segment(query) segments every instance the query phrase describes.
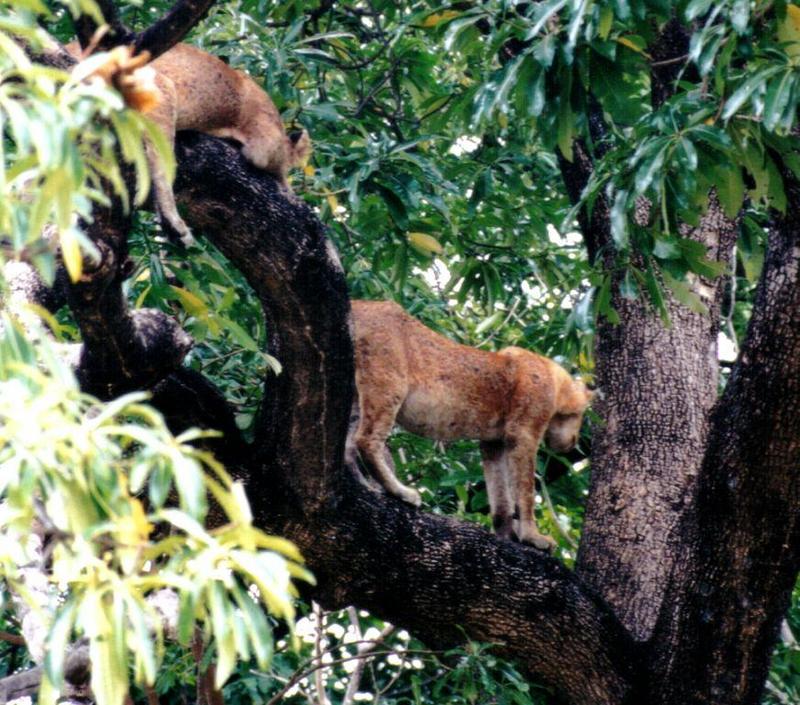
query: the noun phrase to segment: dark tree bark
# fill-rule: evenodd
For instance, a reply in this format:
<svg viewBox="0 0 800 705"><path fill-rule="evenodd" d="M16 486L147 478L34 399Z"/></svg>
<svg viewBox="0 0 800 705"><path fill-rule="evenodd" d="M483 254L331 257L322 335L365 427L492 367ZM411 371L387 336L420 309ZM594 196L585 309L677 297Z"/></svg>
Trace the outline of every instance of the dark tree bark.
<svg viewBox="0 0 800 705"><path fill-rule="evenodd" d="M583 214L581 223L590 252L602 252L602 266L612 280L612 304L619 316L619 323L600 320L596 339L597 381L604 394L595 409L603 420L593 434L591 487L576 569L613 607L637 641L650 639L676 562L686 538L683 528L689 515L707 439L709 413L716 400L718 384L717 340L725 279L705 280L695 276L691 286L708 310L701 313L688 310L665 290L669 325L665 325L644 295L633 301L620 295L621 278L610 233L608 206L603 199L590 220ZM655 46L651 74L651 99L655 109L673 94L691 38L686 28L674 20L664 25ZM712 193L708 210L694 230L685 226L682 235L704 244L709 259L727 264L731 261L737 230ZM581 191L591 176L595 165L587 155L573 165L561 164L571 197ZM603 145L602 115L595 109L592 123L595 142ZM644 225L649 218L650 203L637 203L637 220ZM646 266L640 256L635 264Z"/></svg>
<svg viewBox="0 0 800 705"><path fill-rule="evenodd" d="M597 382L604 395L595 408L603 421L593 433L591 488L576 570L610 603L637 640L648 640L656 621L672 570L685 538L681 530L699 472L708 432L708 415L717 397L717 338L724 279L713 281L696 280L694 288L711 314L694 313L667 296L670 325L666 326L643 295L633 301L620 296L617 279L611 300L620 317L620 323L600 322L597 338ZM736 234L733 226L714 200L692 237L707 245L711 259L729 262Z"/></svg>
<svg viewBox="0 0 800 705"><path fill-rule="evenodd" d="M785 214L774 213L767 254L757 292L753 314L737 365L711 417L710 431L699 478L697 500L684 535L683 551L662 610L659 638L665 646L654 655L653 703L695 702L706 703L720 702L719 693L725 693L724 701L733 705L759 702L769 667L769 659L800 568L800 354L800 224L795 217L800 207L800 182L787 170L783 177L787 187L788 206Z"/></svg>
<svg viewBox="0 0 800 705"><path fill-rule="evenodd" d="M116 5L113 0L99 0L98 5L109 28L105 35L96 40L96 33L99 27L94 18L84 14L76 20L76 31L81 47L86 49L94 39L98 48L106 50L122 44L133 44L135 55L147 50L153 60L180 41L208 12L215 0L178 0L163 17L138 35L119 21Z"/></svg>

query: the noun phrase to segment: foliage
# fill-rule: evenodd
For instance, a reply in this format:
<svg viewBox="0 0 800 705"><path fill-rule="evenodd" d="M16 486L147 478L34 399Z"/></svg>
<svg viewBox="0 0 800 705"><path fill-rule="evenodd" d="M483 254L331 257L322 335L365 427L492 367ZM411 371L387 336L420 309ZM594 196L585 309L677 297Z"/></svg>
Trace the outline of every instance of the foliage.
<svg viewBox="0 0 800 705"><path fill-rule="evenodd" d="M547 0L539 3L494 0L442 3L431 0L346 0L332 4L305 0L242 0L217 4L190 40L252 74L269 91L288 123L306 127L315 145L312 162L292 179L295 190L317 209L339 247L354 297L397 299L426 324L461 342L489 349L515 344L560 358L568 368L591 378L593 337L598 316L614 321L610 279L589 262L576 231L576 210L565 195L558 165L576 160L579 147L593 154L599 167L580 198L592 208L609 205L623 295L644 298L666 319L665 288L694 311L704 309L694 287L697 277L730 277L733 294L725 330L734 343L744 332L763 258L767 208L784 209L783 173L800 174L795 130L800 92L800 9L791 3L693 0ZM0 52L1 78L18 77L20 82L0 80L0 113L5 131L0 229L13 249L48 274L53 258L37 238L41 222L55 221L65 253L87 246L75 219L101 197L100 178L121 185L116 159L108 157L117 141L131 145L126 155L139 171L138 199L147 191L140 141L146 125L123 107L113 91L24 63L18 54ZM129 292L135 305L161 308L176 315L198 343L189 363L210 375L239 410L238 421L246 430L259 400L256 384L280 365L264 353L266 336L258 301L216 251L204 244L190 256L155 241L153 220L140 214L132 242L135 271ZM485 646L470 646L455 654L425 656L420 669L399 667L380 656L371 666L373 693L395 702L474 702L476 684L498 702L540 702L509 664L487 654ZM465 442L445 448L403 432L390 440L399 472L422 490L426 509L488 524L486 495L476 446ZM583 461L541 494L537 520L559 540L559 556L569 563L579 538L588 471ZM229 702L267 700L313 655L313 638L296 653L279 645L267 673L242 660L224 693ZM712 186L727 215L740 214L737 260L730 268L712 263L684 231L705 212ZM692 33L687 53L671 64L676 89L662 98L652 72L670 19ZM800 689L797 646L788 639L777 651L769 702L794 702ZM184 697L187 654L169 646L157 688L164 697ZM138 29L148 25L172 3L163 0L121 5L121 19ZM71 39L70 13L54 3L45 23L60 40ZM154 416L135 399L132 412L161 443L170 444ZM74 327L65 311L58 315L63 340L72 340ZM33 39L32 16L19 11L15 19ZM796 595L788 624L797 633L800 601ZM419 650L422 644L388 641L392 649ZM348 677L343 665L332 670L331 684ZM330 616L328 627L348 624L346 616ZM379 621L361 614L364 627L383 628ZM121 455L114 462L132 468L134 456ZM542 453L539 468L562 461ZM189 449L181 462L205 463ZM331 685L327 697L338 703L343 693ZM157 510L148 523L171 521ZM97 117L110 119L113 131L98 126ZM113 502L136 502L123 492ZM644 203L646 218L634 217Z"/></svg>
<svg viewBox="0 0 800 705"><path fill-rule="evenodd" d="M387 631L382 623L365 612L348 611L327 613L316 610L298 622L298 633L304 645L300 652L277 649L268 673L245 672L224 689L226 703L262 703L339 702L344 698L353 678L357 678L356 701L424 705L446 702L455 705L475 705L488 702L519 705L543 705L550 694L547 690L533 685L510 664L497 657L494 645L470 643L465 647L441 652L431 651L404 630ZM366 667L358 674L359 650L368 647Z"/></svg>
<svg viewBox="0 0 800 705"><path fill-rule="evenodd" d="M3 154L0 163L0 230L5 240L4 246L34 264L51 282L55 266L52 250L41 238L45 224L54 224L65 267L74 281L80 277L83 263L82 251L96 254L92 244L84 235L78 223L90 217L93 203L108 203L108 190L123 198L126 205L131 206L115 151L120 148L123 162L135 166L137 189L132 205L139 206L147 196L150 179L142 142L145 135L152 139L166 159L168 172L173 159L163 137L151 124L135 111L127 110L119 94L99 80L84 80L107 59L107 53L96 54L71 73L33 64L10 34L23 38L36 50L46 46L49 38L36 27L34 14L46 9L40 2L15 3L13 11L6 4L0 5L0 122L9 139L2 143ZM97 10L93 3L74 1L70 7L72 11Z"/></svg>
<svg viewBox="0 0 800 705"><path fill-rule="evenodd" d="M144 394L132 394L104 404L81 393L70 369L58 358L56 349L42 337L34 345L27 341L13 320L5 318L0 339L0 528L3 538L0 566L4 580L36 610L43 610L48 629L42 702L54 702L72 632L87 636L93 664L92 688L100 705L120 704L128 691L128 663L131 658L137 683L154 683L163 652L162 619L147 598L165 587L175 591L180 601L175 629L179 643L188 644L198 623L215 643L218 661L217 683L224 683L238 659L253 656L263 669L267 665L272 647L270 627L259 605L291 623L294 615L292 578L310 579L294 546L285 540L269 536L254 527L244 491L209 454L190 444L202 434L193 430L173 438L157 413L143 403ZM37 535L30 530L40 524L50 536L47 550L51 563L52 585L43 595L33 590L23 567L44 561ZM224 511L226 522L211 530L203 528L208 512L207 493Z"/></svg>

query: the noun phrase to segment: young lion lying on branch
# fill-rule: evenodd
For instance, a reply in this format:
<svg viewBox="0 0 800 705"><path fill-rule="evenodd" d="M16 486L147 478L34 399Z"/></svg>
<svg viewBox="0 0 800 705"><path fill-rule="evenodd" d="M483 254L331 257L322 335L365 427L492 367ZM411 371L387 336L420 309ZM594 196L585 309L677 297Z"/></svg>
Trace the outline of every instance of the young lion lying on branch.
<svg viewBox="0 0 800 705"><path fill-rule="evenodd" d="M455 343L423 326L393 302L352 301L355 330L355 362L360 418L354 439L355 447L386 491L414 505L420 505L420 493L397 480L385 443L395 422L411 432L438 440L479 439L490 507L496 533L503 538L516 538L544 550L554 547L554 541L538 531L534 516L534 477L536 453L542 438L556 452L565 452L575 447L584 412L594 395L581 381L573 380L563 368L550 359L513 346L495 354ZM513 520L516 507L519 521L516 533Z"/></svg>
<svg viewBox="0 0 800 705"><path fill-rule="evenodd" d="M276 106L258 84L246 74L231 68L217 57L187 44L178 44L148 64L153 73L152 94L143 101L141 97L149 91L138 91L135 71L150 60L147 54L131 57L129 47L121 46L109 53L107 61L95 67L94 75L119 88L130 106L147 114L161 130L173 148L177 130L195 130L239 142L244 157L255 166L277 176L287 189L287 174L292 167L300 165L310 153L310 140L305 130L288 136ZM187 247L194 242L190 230L179 214L172 189L152 147L147 144L147 156L152 176L156 204L163 228L172 237L178 236ZM76 41L65 47L75 58L82 59L84 53Z"/></svg>

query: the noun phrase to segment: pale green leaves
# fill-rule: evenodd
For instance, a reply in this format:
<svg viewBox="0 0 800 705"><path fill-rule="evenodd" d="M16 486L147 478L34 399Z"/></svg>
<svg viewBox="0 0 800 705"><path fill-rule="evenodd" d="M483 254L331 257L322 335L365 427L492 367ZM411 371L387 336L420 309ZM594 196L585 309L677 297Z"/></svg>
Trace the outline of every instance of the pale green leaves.
<svg viewBox="0 0 800 705"><path fill-rule="evenodd" d="M74 282L81 277L84 257L97 257L97 252L78 227L81 220L90 221L93 203L107 203L109 193L113 193L127 205L129 198L118 164L119 158L134 165L136 178L136 205L142 204L147 195L151 182L142 139L149 137L164 162L168 173L174 173L174 159L163 135L141 115L126 109L120 95L99 81L81 80L65 72L33 64L10 36L1 31L9 28L35 43L38 36L32 15L15 13L0 5L0 128L10 139L0 144L0 232L9 239L11 252L16 255L23 253L46 276L53 268L50 262L54 243L42 242L42 231L46 225L52 224L68 273ZM83 2L73 5L97 13L96 4ZM92 56L90 61L103 62L103 54Z"/></svg>
<svg viewBox="0 0 800 705"><path fill-rule="evenodd" d="M163 587L176 591L179 600L178 633L187 644L198 624L215 643L219 659L217 677L221 686L238 660L255 656L264 667L273 647L264 609L291 622L294 616L292 579L311 579L296 548L287 541L264 534L252 525L252 513L243 489L212 456L190 444L205 434L194 429L176 437L168 432L160 415L145 404L143 394L131 394L104 405L80 392L71 374L44 338L31 345L11 318L4 318L0 338L0 496L2 500L0 574L12 585L18 584L18 566L29 562L24 541L35 518L52 526L51 557L53 590L46 620L50 627L42 702L54 702L62 676L64 654L79 635L88 638L92 670L92 689L99 705L120 705L130 688L130 674L138 683L153 683L164 651L161 623L148 598ZM209 495L217 502L228 521L210 532L204 527Z"/></svg>

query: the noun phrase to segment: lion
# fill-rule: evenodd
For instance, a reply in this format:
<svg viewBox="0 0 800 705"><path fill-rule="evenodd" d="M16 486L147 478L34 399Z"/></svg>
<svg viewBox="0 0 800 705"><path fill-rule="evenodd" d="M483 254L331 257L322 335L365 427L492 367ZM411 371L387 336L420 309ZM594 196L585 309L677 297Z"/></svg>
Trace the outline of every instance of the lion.
<svg viewBox="0 0 800 705"><path fill-rule="evenodd" d="M132 95L108 68L117 64L116 50L109 53L109 61L93 73L120 89L131 107L141 110L159 127L173 148L176 131L195 130L219 137L231 139L240 144L243 156L255 166L278 177L288 190L287 175L290 168L302 164L310 152L310 139L304 130L291 136L287 135L278 110L268 95L247 75L230 67L219 58L188 44L177 44L149 64L154 74L155 99L142 106L129 100ZM157 207L165 231L172 236L176 234L187 247L194 242L190 230L178 213L172 189L150 143L146 147ZM84 53L76 41L65 47L76 58L83 59ZM127 62L139 69L148 59L140 56L128 57Z"/></svg>
<svg viewBox="0 0 800 705"><path fill-rule="evenodd" d="M534 517L535 458L542 439L556 452L567 452L576 445L583 416L594 395L581 381L575 380L553 360L515 346L492 353L458 344L424 326L392 301L353 301L356 382L360 418L352 442L385 491L419 507L420 493L397 480L385 444L395 422L412 433L438 440L471 439L479 441L493 525L497 535L549 550L556 544L552 538L539 532ZM515 509L519 520L514 524Z"/></svg>

